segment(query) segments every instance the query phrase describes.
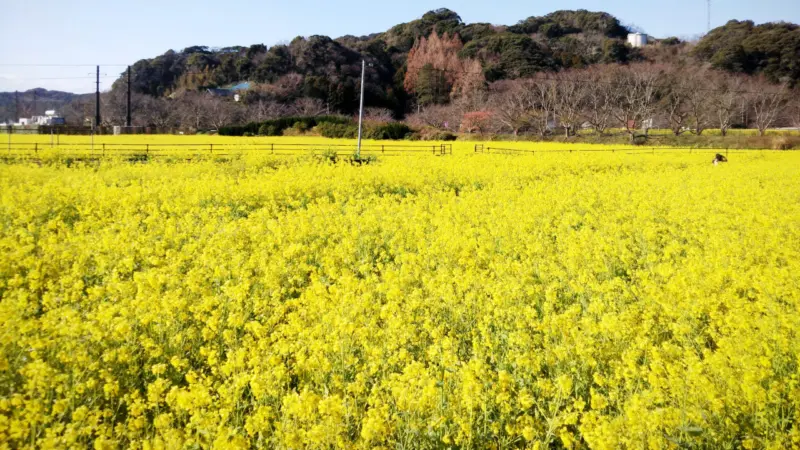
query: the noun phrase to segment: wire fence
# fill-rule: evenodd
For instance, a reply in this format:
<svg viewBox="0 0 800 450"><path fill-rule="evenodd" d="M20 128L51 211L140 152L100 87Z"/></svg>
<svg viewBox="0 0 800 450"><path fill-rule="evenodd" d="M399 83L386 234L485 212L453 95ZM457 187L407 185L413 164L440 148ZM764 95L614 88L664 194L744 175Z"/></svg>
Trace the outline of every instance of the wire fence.
<svg viewBox="0 0 800 450"><path fill-rule="evenodd" d="M524 148L513 148L493 147L482 144L476 144L474 147L474 153L517 155L525 155L567 153L612 153L635 154L656 154L679 153L683 154L712 153L719 153L727 156L730 153L747 153L769 151L788 151L786 150L756 149L701 148L702 147L648 147L626 148L582 148L560 149L548 149L548 150Z"/></svg>
<svg viewBox="0 0 800 450"><path fill-rule="evenodd" d="M338 156L353 155L359 150L355 144L323 144L262 143L250 144L190 143L176 144L132 143L71 143L57 144L35 143L9 143L4 150L7 155L24 156L35 156L45 152L55 150L64 155L75 154L97 156L170 156L178 154L188 154L218 156L238 155L244 153L254 153L272 155L334 154ZM360 154L380 156L424 155L428 154L438 156L452 155L453 151L452 144L409 145L403 144L362 144Z"/></svg>

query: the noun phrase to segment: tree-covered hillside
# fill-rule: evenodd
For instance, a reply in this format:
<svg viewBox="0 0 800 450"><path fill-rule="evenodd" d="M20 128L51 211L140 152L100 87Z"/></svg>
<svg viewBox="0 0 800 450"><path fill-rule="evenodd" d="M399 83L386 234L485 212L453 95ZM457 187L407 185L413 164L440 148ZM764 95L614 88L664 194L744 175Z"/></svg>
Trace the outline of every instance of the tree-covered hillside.
<svg viewBox="0 0 800 450"><path fill-rule="evenodd" d="M511 27L489 25L485 23L465 24L455 12L446 8L426 13L420 19L398 25L385 32L363 37L346 36L336 39L323 36L297 37L289 43L268 48L262 44L217 49L201 46L189 47L180 51L169 51L157 57L139 61L133 65L132 87L135 92L154 96L179 95L184 92L248 81L260 84L250 96L288 102L304 97L321 100L328 110L349 113L355 109L362 58L371 64L366 85L368 103L373 106L388 108L401 115L414 101L404 86L409 52L419 40L432 34L456 36L461 45L458 57L478 60L488 81L523 77L539 71L556 71L563 68L580 67L600 62L624 62L639 57L623 44L627 32L617 19L605 13L584 11L558 11L543 17L530 17Z"/></svg>
<svg viewBox="0 0 800 450"><path fill-rule="evenodd" d="M762 74L774 82L786 82L795 86L800 80L800 26L788 23L769 23L756 25L751 21L740 21L732 20L723 26L713 30L700 41L694 50L694 54L701 60L710 62L713 67L736 73Z"/></svg>
<svg viewBox="0 0 800 450"><path fill-rule="evenodd" d="M398 117L421 106L448 102L451 94L465 84L524 78L540 72L553 73L568 69L581 69L597 64L627 63L645 60L674 64L679 47L675 38L666 39L643 51L629 47L625 41L628 31L615 17L603 12L578 11L557 11L541 17L529 17L509 27L481 23L465 24L456 12L444 8L425 13L420 19L397 25L384 32L362 37L346 36L335 39L324 36L297 37L289 43L270 47L261 44L214 49L206 46L194 46L136 62L133 66L133 92L152 96L177 98L205 88L223 87L246 81L254 85L245 95L247 104L262 101L286 105L302 101L323 112L352 113L357 108L358 90L362 58L370 64L365 85L367 105L391 110ZM800 79L800 30L797 25L780 23L755 26L752 22L732 21L705 36L692 52L679 53L692 64L708 64L726 71L765 75L769 80L795 85ZM463 80L465 74L474 79L478 71L481 80ZM121 78L116 84L120 88L125 80Z"/></svg>

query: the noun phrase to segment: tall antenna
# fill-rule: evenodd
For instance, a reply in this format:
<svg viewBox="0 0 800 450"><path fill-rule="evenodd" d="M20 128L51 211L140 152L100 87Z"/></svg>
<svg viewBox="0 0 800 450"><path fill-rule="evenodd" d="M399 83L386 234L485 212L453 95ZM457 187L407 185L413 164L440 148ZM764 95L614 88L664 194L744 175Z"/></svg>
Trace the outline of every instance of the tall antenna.
<svg viewBox="0 0 800 450"><path fill-rule="evenodd" d="M707 32L711 32L711 0L707 0Z"/></svg>

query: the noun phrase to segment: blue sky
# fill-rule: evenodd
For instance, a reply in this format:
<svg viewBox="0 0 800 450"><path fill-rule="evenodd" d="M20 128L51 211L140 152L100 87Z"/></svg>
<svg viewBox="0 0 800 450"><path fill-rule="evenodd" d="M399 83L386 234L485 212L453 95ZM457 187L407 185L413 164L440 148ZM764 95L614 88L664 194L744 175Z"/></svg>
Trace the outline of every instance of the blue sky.
<svg viewBox="0 0 800 450"><path fill-rule="evenodd" d="M158 55L169 49L177 50L193 45L223 46L261 44L271 45L300 36L320 34L336 37L347 34L360 35L383 31L396 24L416 19L429 10L444 7L454 10L466 21L510 25L529 16L543 15L558 9L583 9L608 12L616 16L625 24L634 24L653 36L696 36L706 31L706 3L702 0L674 0L667 2L637 2L629 0L564 0L557 2L534 2L518 0L504 0L457 2L416 0L380 2L372 0L306 1L210 2L179 0L100 1L84 0L5 1L0 17L0 91L24 90L39 87L77 92L94 91L93 67L23 66L19 64L102 64L101 88L108 88L127 64ZM721 25L731 19L750 20L760 23L779 20L800 23L800 0L712 0L712 27Z"/></svg>

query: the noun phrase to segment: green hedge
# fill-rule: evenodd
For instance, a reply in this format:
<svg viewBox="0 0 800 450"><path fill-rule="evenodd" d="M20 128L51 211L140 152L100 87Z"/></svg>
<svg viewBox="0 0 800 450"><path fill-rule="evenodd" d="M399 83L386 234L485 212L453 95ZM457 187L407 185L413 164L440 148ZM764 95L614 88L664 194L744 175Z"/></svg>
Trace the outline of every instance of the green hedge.
<svg viewBox="0 0 800 450"><path fill-rule="evenodd" d="M352 122L349 118L340 116L298 116L296 117L285 117L262 122L252 122L245 125L237 126L226 126L218 128L219 134L225 136L244 136L245 133L251 133L254 135L281 136L284 130L293 127L303 130L310 129L323 123L342 124L347 124Z"/></svg>
<svg viewBox="0 0 800 450"><path fill-rule="evenodd" d="M266 136L281 136L286 129L292 128L302 132L315 128L318 133L324 137L333 138L356 138L358 134L358 124L348 118L340 116L322 116L300 117L288 117L262 122L253 122L245 125L220 127L219 134L225 136L249 136L253 135ZM405 124L396 122L376 124L365 124L363 130L363 139L386 140L400 140L405 138L414 131Z"/></svg>
<svg viewBox="0 0 800 450"><path fill-rule="evenodd" d="M316 131L322 136L328 138L357 138L358 129L357 125L352 123L348 124L322 123L316 127Z"/></svg>
<svg viewBox="0 0 800 450"><path fill-rule="evenodd" d="M403 123L385 123L376 125L371 124L363 126L362 135L363 139L384 140L400 140L405 138L414 131ZM344 124L322 123L315 128L317 132L324 137L331 138L356 138L358 135L358 126L356 123Z"/></svg>
<svg viewBox="0 0 800 450"><path fill-rule="evenodd" d="M366 139L385 140L399 140L403 139L414 131L404 123L394 122L367 127Z"/></svg>

